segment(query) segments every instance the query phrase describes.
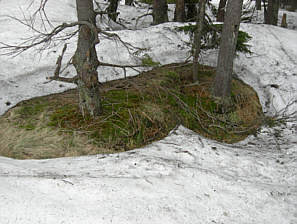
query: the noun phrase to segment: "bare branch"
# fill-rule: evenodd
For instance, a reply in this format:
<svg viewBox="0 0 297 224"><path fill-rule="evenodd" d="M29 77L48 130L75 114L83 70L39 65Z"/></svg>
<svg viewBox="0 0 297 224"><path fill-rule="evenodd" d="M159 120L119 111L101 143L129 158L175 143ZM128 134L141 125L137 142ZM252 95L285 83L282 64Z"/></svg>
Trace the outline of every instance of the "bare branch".
<svg viewBox="0 0 297 224"><path fill-rule="evenodd" d="M79 78L80 77L76 76L72 78L61 77L59 76L57 77L53 76L51 77L47 77L47 79L51 80L52 82L52 80L64 82L69 83L74 83L76 84L79 79Z"/></svg>
<svg viewBox="0 0 297 224"><path fill-rule="evenodd" d="M54 77L58 77L60 73L62 60L65 52L67 48L67 44L65 44L63 50L62 49L62 53L58 58L56 64L57 65L56 69L54 73Z"/></svg>
<svg viewBox="0 0 297 224"><path fill-rule="evenodd" d="M141 18L148 16L153 16L153 13L149 13L142 15L138 17L137 18L135 24L135 30L137 27L138 23Z"/></svg>
<svg viewBox="0 0 297 224"><path fill-rule="evenodd" d="M102 66L111 67L124 68L122 69L127 68L136 68L151 67L153 66L141 65L122 65L114 64L106 63L98 61L99 63L99 67L100 65Z"/></svg>
<svg viewBox="0 0 297 224"><path fill-rule="evenodd" d="M77 21L79 22L68 23L64 23L56 27L49 33L41 33L40 31L38 36L29 38L25 41L19 45L11 45L1 42L0 41L1 48L0 46L0 50L7 50L11 51L3 54L8 55L17 55L27 50L35 47L40 45L44 45L43 46L41 50L46 49L50 44L53 40L55 36L56 40L66 40L72 38L79 31L72 32L71 34L67 34L61 37L57 37L56 36L66 29L80 25L86 25L94 32L96 39L95 37L94 45L95 45L100 42L99 41L98 36L98 31L97 27L89 22L85 21ZM22 23L25 25L27 24Z"/></svg>

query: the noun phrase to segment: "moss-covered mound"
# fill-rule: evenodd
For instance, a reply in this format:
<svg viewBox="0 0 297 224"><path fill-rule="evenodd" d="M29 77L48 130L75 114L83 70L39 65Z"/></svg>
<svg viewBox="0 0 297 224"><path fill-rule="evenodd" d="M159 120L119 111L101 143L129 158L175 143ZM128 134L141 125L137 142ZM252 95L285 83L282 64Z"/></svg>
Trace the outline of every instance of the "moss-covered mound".
<svg viewBox="0 0 297 224"><path fill-rule="evenodd" d="M214 74L214 69L206 66L200 66L199 84L192 84L192 65L174 65L164 66L131 78L109 82L102 85L102 96L103 114L95 119L81 116L78 107L78 96L76 90L33 99L20 103L0 118L0 155L21 159L34 158L38 159L58 157L120 152L143 146L154 141L165 137L172 129L181 124L207 137L229 143L235 142L243 139L248 135L256 131L261 124L262 110L256 93L249 86L238 80L232 80L232 97L234 105L232 109L226 113L221 113L219 107L209 94Z"/></svg>

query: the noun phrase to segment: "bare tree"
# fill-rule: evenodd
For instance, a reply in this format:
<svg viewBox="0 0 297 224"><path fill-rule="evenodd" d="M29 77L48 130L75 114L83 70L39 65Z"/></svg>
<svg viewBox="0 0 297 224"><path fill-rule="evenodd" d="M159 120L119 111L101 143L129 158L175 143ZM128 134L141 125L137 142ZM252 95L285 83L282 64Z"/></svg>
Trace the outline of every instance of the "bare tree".
<svg viewBox="0 0 297 224"><path fill-rule="evenodd" d="M216 74L213 86L212 92L214 97L218 98L223 106L227 108L231 101L231 86L233 67L233 62L235 55L236 46L241 17L242 6L243 4L243 0L228 0L226 13L223 28L218 59Z"/></svg>
<svg viewBox="0 0 297 224"><path fill-rule="evenodd" d="M153 3L153 24L155 25L163 23L168 22L168 12L167 14L168 9L167 0L154 0Z"/></svg>
<svg viewBox="0 0 297 224"><path fill-rule="evenodd" d="M193 65L193 82L198 82L198 60L201 48L201 41L203 28L205 13L206 0L200 0L199 3L199 12L196 21L196 30L194 34L194 46Z"/></svg>
<svg viewBox="0 0 297 224"><path fill-rule="evenodd" d="M225 9L227 0L220 0L218 10L217 17L217 21L220 22L224 22Z"/></svg>
<svg viewBox="0 0 297 224"><path fill-rule="evenodd" d="M77 18L78 18L77 22L68 23L64 23L53 28L50 32L37 30L34 26L34 16L40 14L45 27L46 22L50 23L44 10L48 0L40 0L40 7L34 14L29 22L25 24L21 19L13 18L35 31L38 35L32 37L17 45L11 45L4 43L0 43L0 49L11 55L17 55L32 48L39 47L41 51L51 47L53 42L58 41L67 41L78 34L77 48L72 60L67 64L73 64L76 70L77 75L72 78L61 77L62 59L67 47L65 43L62 53L57 60L57 66L53 76L47 78L51 80L73 83L77 84L78 88L80 110L83 115L87 114L94 117L99 115L102 111L100 99L98 76L97 70L98 66L107 66L121 68L124 70L124 74L126 74L126 68L135 69L137 67L145 67L142 65L118 65L106 63L99 61L95 47L99 42L99 35L119 42L124 45L129 53L133 50L142 50L144 49L134 47L130 44L122 40L117 34L104 31L97 27L96 26L96 15L108 14L104 11L95 12L93 2L93 0L76 0ZM78 30L70 32L63 32L69 28L73 28L78 26Z"/></svg>

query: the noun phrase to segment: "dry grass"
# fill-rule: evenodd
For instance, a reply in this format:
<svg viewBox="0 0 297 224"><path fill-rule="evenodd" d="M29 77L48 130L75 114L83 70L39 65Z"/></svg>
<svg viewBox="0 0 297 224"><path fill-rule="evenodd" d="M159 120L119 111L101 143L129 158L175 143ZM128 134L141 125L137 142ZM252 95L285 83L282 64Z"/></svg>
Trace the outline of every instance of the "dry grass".
<svg viewBox="0 0 297 224"><path fill-rule="evenodd" d="M232 98L234 102L232 110L227 113L219 113L217 104L211 97L210 90L215 69L205 66L200 68L200 85L191 85L192 70L191 66L169 65L145 73L136 77L105 83L102 87L102 101L104 113L95 119L81 116L78 109L77 91L73 90L58 94L31 99L20 103L0 118L0 155L20 159L38 159L120 152L143 146L153 141L164 138L175 126L181 124L207 137L229 143L235 142L243 139L249 134L254 133L261 124L262 118L262 110L256 93L248 86L238 80L233 80L232 89Z"/></svg>

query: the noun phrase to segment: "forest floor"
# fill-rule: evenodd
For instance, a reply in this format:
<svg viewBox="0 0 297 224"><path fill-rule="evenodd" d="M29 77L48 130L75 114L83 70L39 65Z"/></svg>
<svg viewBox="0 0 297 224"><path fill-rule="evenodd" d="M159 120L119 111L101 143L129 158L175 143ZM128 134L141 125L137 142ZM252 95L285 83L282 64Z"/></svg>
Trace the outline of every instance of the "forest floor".
<svg viewBox="0 0 297 224"><path fill-rule="evenodd" d="M40 159L70 156L90 155L101 153L115 153L141 147L165 137L176 127L182 125L208 138L228 143L233 143L244 139L251 134L256 134L258 129L268 119L263 116L261 104L255 91L238 79L234 79L232 83L232 105L228 108L223 108L216 100L211 97L211 87L215 72L214 67L200 66L198 83L192 83L192 64L171 64L158 67L134 77L112 81L101 84L101 92L103 112L101 116L94 118L82 115L79 110L77 89L64 92L36 98L21 102L0 118L0 142L1 146L0 155L20 159Z"/></svg>

